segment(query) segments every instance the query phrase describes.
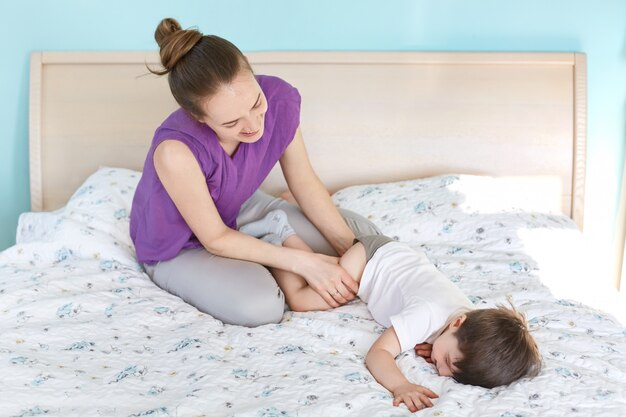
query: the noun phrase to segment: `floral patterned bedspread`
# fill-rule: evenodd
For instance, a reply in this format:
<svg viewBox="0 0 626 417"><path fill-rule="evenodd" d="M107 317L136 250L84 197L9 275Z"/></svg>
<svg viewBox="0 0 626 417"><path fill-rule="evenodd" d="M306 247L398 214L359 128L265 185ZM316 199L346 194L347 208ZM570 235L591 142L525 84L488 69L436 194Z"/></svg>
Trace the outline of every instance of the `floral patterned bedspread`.
<svg viewBox="0 0 626 417"><path fill-rule="evenodd" d="M139 173L122 169L102 168L85 182L63 209L50 213L23 213L17 230L17 244L0 254L0 416L243 416L266 417L325 416L410 416L405 406L393 407L391 395L371 377L364 364L365 353L382 330L359 300L328 312L286 313L282 323L252 329L225 325L154 286L135 259L128 231L130 204ZM396 360L410 380L428 387L440 395L433 408L417 413L426 416L626 416L626 330L613 317L572 300L554 297L545 284L562 282L585 270L580 235L571 221L560 214L519 208L520 194L504 199L497 179L469 176L445 176L388 184L351 187L334 194L335 203L372 219L387 235L425 249L433 262L481 308L505 302L508 296L526 315L545 361L540 376L491 390L457 384L450 378L439 377L432 366L408 351Z"/></svg>

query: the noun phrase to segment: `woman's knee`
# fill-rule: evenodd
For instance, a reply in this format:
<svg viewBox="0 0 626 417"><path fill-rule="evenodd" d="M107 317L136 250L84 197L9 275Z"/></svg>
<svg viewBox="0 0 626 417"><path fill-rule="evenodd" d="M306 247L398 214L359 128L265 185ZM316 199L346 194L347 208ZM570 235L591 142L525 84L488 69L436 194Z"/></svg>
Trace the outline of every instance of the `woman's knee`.
<svg viewBox="0 0 626 417"><path fill-rule="evenodd" d="M285 302L281 289L277 287L273 294L250 294L251 296L246 299L238 300L238 304L237 308L233 309L225 323L251 327L255 327L267 324L279 323L282 319L285 308Z"/></svg>
<svg viewBox="0 0 626 417"><path fill-rule="evenodd" d="M150 276L158 286L213 317L226 323L253 327L268 323L276 323L281 320L284 309L284 295L268 269L259 264L227 258L220 258L200 250L192 250L182 254L173 261L159 264Z"/></svg>
<svg viewBox="0 0 626 417"><path fill-rule="evenodd" d="M262 265L250 262L246 262L239 266L239 277L243 278L237 283L231 282L233 286L229 292L230 298L229 302L221 306L220 319L225 323L251 327L280 322L284 313L285 299L283 294L269 270Z"/></svg>

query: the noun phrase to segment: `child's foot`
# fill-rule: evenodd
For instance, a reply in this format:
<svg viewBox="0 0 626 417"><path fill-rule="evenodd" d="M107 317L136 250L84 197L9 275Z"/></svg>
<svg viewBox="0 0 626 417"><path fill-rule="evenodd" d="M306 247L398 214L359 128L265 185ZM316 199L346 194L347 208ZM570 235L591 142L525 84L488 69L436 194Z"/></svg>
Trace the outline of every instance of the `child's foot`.
<svg viewBox="0 0 626 417"><path fill-rule="evenodd" d="M239 228L241 232L258 238L266 235L273 234L279 237L281 244L289 237L295 234L295 232L289 223L286 213L282 210L278 209L269 212L264 218L247 224Z"/></svg>

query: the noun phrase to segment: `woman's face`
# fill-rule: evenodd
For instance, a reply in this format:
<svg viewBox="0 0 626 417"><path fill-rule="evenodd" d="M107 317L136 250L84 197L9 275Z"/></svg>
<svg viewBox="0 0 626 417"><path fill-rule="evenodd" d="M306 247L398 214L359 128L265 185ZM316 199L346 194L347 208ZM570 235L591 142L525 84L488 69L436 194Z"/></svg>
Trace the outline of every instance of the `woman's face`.
<svg viewBox="0 0 626 417"><path fill-rule="evenodd" d="M206 115L201 121L214 130L220 142L227 152L232 153L240 142L249 143L255 143L264 133L264 117L268 107L266 98L254 76L250 71L242 70L233 80L230 84L222 85L214 95L202 105Z"/></svg>

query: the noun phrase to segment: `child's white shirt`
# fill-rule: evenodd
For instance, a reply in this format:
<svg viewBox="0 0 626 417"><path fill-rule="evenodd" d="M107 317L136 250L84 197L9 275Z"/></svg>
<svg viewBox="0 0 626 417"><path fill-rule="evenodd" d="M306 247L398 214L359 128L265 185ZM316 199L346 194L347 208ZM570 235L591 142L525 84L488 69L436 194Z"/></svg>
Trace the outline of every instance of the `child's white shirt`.
<svg viewBox="0 0 626 417"><path fill-rule="evenodd" d="M391 242L379 247L366 265L361 279L358 295L368 306L369 310L376 321L387 328L393 325L403 352L416 344L425 342L432 343L432 339L440 334L444 327L455 316L471 310L474 306L464 293L432 264L422 251L413 249L404 243Z"/></svg>

